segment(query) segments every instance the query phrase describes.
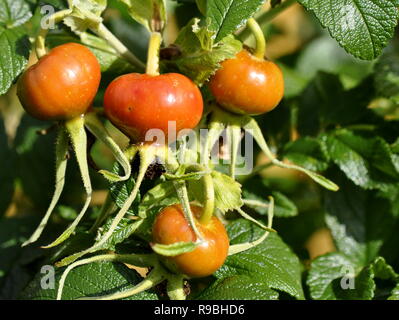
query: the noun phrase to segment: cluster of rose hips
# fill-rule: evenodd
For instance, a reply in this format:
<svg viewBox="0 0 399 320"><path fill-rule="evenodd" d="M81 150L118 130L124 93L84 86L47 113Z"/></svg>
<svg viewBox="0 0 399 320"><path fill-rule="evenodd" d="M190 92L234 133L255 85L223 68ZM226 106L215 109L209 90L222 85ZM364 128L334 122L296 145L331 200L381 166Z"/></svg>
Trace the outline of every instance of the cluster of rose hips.
<svg viewBox="0 0 399 320"><path fill-rule="evenodd" d="M146 144L145 137L149 129L160 129L167 137L169 121L175 121L177 133L183 129L192 129L197 126L203 116L203 101L201 92L194 82L185 76L177 73L157 74L149 74L130 73L121 76L112 81L106 89L103 103L105 116L129 138L134 145ZM38 119L50 121L67 122L84 117L92 112L91 105L99 87L101 76L99 63L93 53L85 46L75 43L67 43L54 48L34 65L25 71L18 83L18 95L23 106L30 115ZM248 50L243 50L234 57L223 62L220 69L212 76L208 85L218 105L226 110L235 114L257 115L270 111L278 105L282 98L284 90L283 75L277 65L272 62L253 55ZM196 225L203 238L201 244L192 251L165 259L165 263L170 270L192 277L202 277L210 275L222 266L228 254L229 240L225 227L215 215L205 223L200 222L202 207L191 205ZM164 208L157 216L152 228L153 242L166 245L181 242L195 242L197 237L187 220L181 205L175 205Z"/></svg>

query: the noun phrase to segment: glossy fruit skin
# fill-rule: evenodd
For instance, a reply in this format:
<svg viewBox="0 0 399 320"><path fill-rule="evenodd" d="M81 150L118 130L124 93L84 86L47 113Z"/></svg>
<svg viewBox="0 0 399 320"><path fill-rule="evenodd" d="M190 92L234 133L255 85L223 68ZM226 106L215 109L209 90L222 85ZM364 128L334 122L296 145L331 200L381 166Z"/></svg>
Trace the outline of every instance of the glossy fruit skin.
<svg viewBox="0 0 399 320"><path fill-rule="evenodd" d="M168 139L168 121L176 121L176 133L183 129L192 129L196 127L202 117L203 107L203 101L201 93L197 86L188 78L183 75L175 73L171 73L154 76L145 74L131 73L119 77L112 81L106 90L104 98L104 107L106 115L111 122L135 142L144 142L147 131L151 129L160 129L165 135L165 139Z"/></svg>
<svg viewBox="0 0 399 320"><path fill-rule="evenodd" d="M78 116L85 113L91 105L99 86L101 78L101 72L99 62L93 53L86 47L77 43L67 43L54 48L34 65L27 69L19 79L17 93L22 105L29 114L34 117L41 120L67 120Z"/></svg>
<svg viewBox="0 0 399 320"><path fill-rule="evenodd" d="M168 266L180 273L192 278L209 276L221 267L227 257L229 245L229 239L225 228L218 218L213 216L210 222L205 225L196 222L199 232L203 234L205 242L192 251L176 256L167 258ZM178 242L183 242L196 241L195 233L189 225L184 216L181 205L173 205L162 210L158 215L154 223L152 233L154 242L162 244L172 244ZM203 208L191 205L193 214L198 218Z"/></svg>
<svg viewBox="0 0 399 320"><path fill-rule="evenodd" d="M209 87L217 102L225 109L234 113L243 114L256 115L271 111L279 104L283 97L284 93L284 81L282 72L276 64L270 61L259 59L253 56L246 50L242 50L233 58L224 61L221 67L210 80Z"/></svg>

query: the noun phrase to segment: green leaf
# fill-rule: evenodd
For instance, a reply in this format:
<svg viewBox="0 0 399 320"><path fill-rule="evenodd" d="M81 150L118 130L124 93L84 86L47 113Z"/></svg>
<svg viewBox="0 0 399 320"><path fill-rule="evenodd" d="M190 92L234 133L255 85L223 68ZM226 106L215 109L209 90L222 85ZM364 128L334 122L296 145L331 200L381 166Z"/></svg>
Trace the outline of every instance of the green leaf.
<svg viewBox="0 0 399 320"><path fill-rule="evenodd" d="M392 152L391 148L387 142L380 137L365 138L350 131L342 129L338 130L331 134L323 137L326 148L332 161L357 185L366 189L377 189L386 190L390 184L396 184L399 178L399 169L396 156Z"/></svg>
<svg viewBox="0 0 399 320"><path fill-rule="evenodd" d="M278 300L278 292L275 291L269 288L267 284L244 275L234 275L224 278L218 279L202 292L194 299L203 300Z"/></svg>
<svg viewBox="0 0 399 320"><path fill-rule="evenodd" d="M102 21L101 15L106 8L107 4L107 0L73 0L70 7L72 10L72 14L64 18L64 23L71 28L72 31L78 34L86 31L87 29L98 26Z"/></svg>
<svg viewBox="0 0 399 320"><path fill-rule="evenodd" d="M196 0L196 3L198 8L200 12L204 15L206 14L207 2L207 0Z"/></svg>
<svg viewBox="0 0 399 320"><path fill-rule="evenodd" d="M377 93L384 97L390 98L399 103L399 42L393 42L384 52L380 57L378 61L375 65L374 72L374 82L377 89Z"/></svg>
<svg viewBox="0 0 399 320"><path fill-rule="evenodd" d="M138 220L134 220L126 218L123 218L119 223L110 237L99 249L100 250L104 249L111 250L115 250L115 246L121 243L130 237L140 226L143 223L143 219ZM100 237L106 233L109 229L112 223L114 216L109 217L102 228Z"/></svg>
<svg viewBox="0 0 399 320"><path fill-rule="evenodd" d="M339 290L343 291L338 282L345 276L347 276L346 270L354 269L351 261L342 254L338 253L330 253L319 257L312 261L311 268L307 280L307 285L309 286L312 299L321 300L325 300L336 299L336 291Z"/></svg>
<svg viewBox="0 0 399 320"><path fill-rule="evenodd" d="M364 266L371 262L378 256L383 245L395 231L395 222L397 218L393 214L393 204L380 194L373 191L369 191L363 190L355 185L341 174L334 177L341 187L341 191L334 193L325 193L325 198L326 222L331 231L336 246L341 254L345 254L348 259L356 266Z"/></svg>
<svg viewBox="0 0 399 320"><path fill-rule="evenodd" d="M167 181L161 183L157 185L153 188L148 191L143 197L142 201L140 202L139 209L139 216L144 217L148 216L147 212L150 208L162 206L166 206L180 202L176 194L175 188L173 182Z"/></svg>
<svg viewBox="0 0 399 320"><path fill-rule="evenodd" d="M319 72L314 79L304 91L299 100L298 123L298 129L301 135L316 135L321 131L325 131L330 128L338 125L343 126L358 123L368 123L376 117L372 111L366 107L374 96L374 88L372 79L367 78L358 86L350 90L345 91L341 82L338 76L323 72Z"/></svg>
<svg viewBox="0 0 399 320"><path fill-rule="evenodd" d="M175 43L178 46L182 53L179 57L169 62L169 65L177 67L179 71L192 79L197 85L202 86L220 67L220 63L227 59L232 58L242 49L242 43L231 36L226 37L223 39L209 50L204 49L202 44L197 34L193 32L194 20L192 20L188 25L181 30Z"/></svg>
<svg viewBox="0 0 399 320"><path fill-rule="evenodd" d="M315 171L319 172L324 171L329 167L328 159L328 155L325 151L321 142L317 139L309 137L305 137L289 143L284 147L284 155L288 160L309 170Z"/></svg>
<svg viewBox="0 0 399 320"><path fill-rule="evenodd" d="M150 31L161 31L166 23L166 7L165 0L119 0L128 6L128 11L131 17L144 26Z"/></svg>
<svg viewBox="0 0 399 320"><path fill-rule="evenodd" d="M398 276L382 257L378 257L369 264L362 268L358 268L344 255L340 253L330 253L317 258L312 262L310 271L307 279L307 283L310 289L310 294L312 299L321 300L369 300L374 299L377 287L375 278L397 282Z"/></svg>
<svg viewBox="0 0 399 320"><path fill-rule="evenodd" d="M251 279L252 283L262 283L263 285L258 289L264 292L259 297L263 297L271 295L270 289L277 292L285 292L298 299L304 299L301 281L301 264L297 257L276 233L271 233L264 242L253 248L243 252L228 257L225 263L214 275L219 279L224 279L234 277L243 277ZM261 237L264 233L264 231L249 221L240 219L230 223L227 227L229 234L231 245L255 240ZM229 296L234 295L233 291ZM237 295L242 296L242 292Z"/></svg>
<svg viewBox="0 0 399 320"><path fill-rule="evenodd" d="M392 36L399 16L396 3L390 0L299 0L299 2L309 10L313 11L316 16L322 25L328 29L332 37L336 39L340 45L353 55L362 59L371 60L379 56L382 50Z"/></svg>
<svg viewBox="0 0 399 320"><path fill-rule="evenodd" d="M0 60L0 95L6 93L19 74L22 72L27 64L30 50L30 44L25 29L21 26L10 29L6 29L0 26L0 53L1 51Z"/></svg>
<svg viewBox="0 0 399 320"><path fill-rule="evenodd" d="M393 289L389 298L387 299L390 300L399 300L399 282L394 289Z"/></svg>
<svg viewBox="0 0 399 320"><path fill-rule="evenodd" d="M22 248L21 245L29 236L33 231L38 222L36 218L31 216L24 217L0 218L0 300L13 300L17 299L20 293L32 279L31 268L32 264L38 261L43 257L43 250L37 247Z"/></svg>
<svg viewBox="0 0 399 320"><path fill-rule="evenodd" d="M152 245L151 247L156 253L161 255L170 257L171 256L175 256L190 252L194 250L194 249L199 245L193 242L178 242L168 245L159 244L157 243Z"/></svg>
<svg viewBox="0 0 399 320"><path fill-rule="evenodd" d="M0 0L0 26L3 26L7 28L12 28L21 25L30 19L32 16L29 5L23 0Z"/></svg>
<svg viewBox="0 0 399 320"><path fill-rule="evenodd" d="M68 276L65 283L62 299L69 300L85 297L94 296L99 296L129 289L141 282L142 278L135 271L128 268L124 265L119 263L101 262L97 263L93 263L81 266L72 271ZM27 300L56 300L56 293L57 284L54 289L41 289L41 280L44 275L39 273L36 277L23 292L20 298ZM128 300L157 300L157 295L151 291L145 291L125 299ZM56 284L59 282L63 269L58 269L56 273Z"/></svg>
<svg viewBox="0 0 399 320"><path fill-rule="evenodd" d="M110 193L114 201L118 208L122 208L127 199L133 190L135 184L135 180L132 176L128 180L119 182L115 182L110 184ZM140 202L140 194L138 194L131 207L127 212L127 214L132 215L137 215L138 210L138 206ZM116 163L112 171L117 174L120 170L120 165Z"/></svg>
<svg viewBox="0 0 399 320"><path fill-rule="evenodd" d="M215 208L219 209L222 213L226 213L227 211L236 209L241 207L243 203L241 197L241 185L230 177L224 174L217 171L212 171L211 175L213 180L215 195ZM203 182L201 181L190 180L188 186L189 184L189 192L191 196L201 203L204 203L205 198L204 200Z"/></svg>
<svg viewBox="0 0 399 320"><path fill-rule="evenodd" d="M228 35L232 34L234 32L239 28L245 25L248 19L256 12L260 9L265 0L248 0L244 1L240 0L208 0L207 3L206 17L210 22L210 29L215 32L215 42L218 42Z"/></svg>

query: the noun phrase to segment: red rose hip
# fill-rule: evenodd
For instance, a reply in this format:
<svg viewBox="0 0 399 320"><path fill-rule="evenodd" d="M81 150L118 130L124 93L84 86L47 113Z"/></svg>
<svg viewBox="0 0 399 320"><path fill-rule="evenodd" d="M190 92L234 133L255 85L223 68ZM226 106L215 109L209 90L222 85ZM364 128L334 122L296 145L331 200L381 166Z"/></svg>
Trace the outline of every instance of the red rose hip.
<svg viewBox="0 0 399 320"><path fill-rule="evenodd" d="M188 78L183 75L175 73L171 73L159 75L154 75L131 73L119 77L112 81L106 90L104 98L104 103L105 113L111 122L135 142L145 142L146 134L150 129L160 129L165 135L166 140L168 137L168 121L175 121L177 134L183 129L192 129L196 127L202 117L203 107L203 101L201 93L197 86Z"/></svg>
<svg viewBox="0 0 399 320"><path fill-rule="evenodd" d="M94 54L86 47L77 43L66 43L52 49L49 53L44 56L35 64L27 69L19 79L17 93L21 103L26 111L32 116L41 120L67 120L78 116L85 113L91 105L99 87L101 76L100 66Z"/></svg>

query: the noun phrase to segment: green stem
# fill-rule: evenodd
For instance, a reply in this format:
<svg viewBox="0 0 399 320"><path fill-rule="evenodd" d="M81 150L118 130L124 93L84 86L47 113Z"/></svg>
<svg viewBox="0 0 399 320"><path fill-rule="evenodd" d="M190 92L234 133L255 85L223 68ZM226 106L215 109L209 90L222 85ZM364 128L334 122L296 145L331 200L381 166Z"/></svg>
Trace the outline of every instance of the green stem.
<svg viewBox="0 0 399 320"><path fill-rule="evenodd" d="M47 35L49 29L47 28L41 28L39 31L38 35L36 38L35 45L35 49L38 60L39 59L45 55L47 54L45 43L45 39ZM55 13L49 17L48 24L57 23L61 21L73 11L70 9L65 9L67 10L62 10Z"/></svg>
<svg viewBox="0 0 399 320"><path fill-rule="evenodd" d="M143 62L138 59L118 38L110 31L106 27L104 24L100 23L98 26L91 28L92 31L105 40L116 50L119 55L129 61L133 65L137 67L140 71L145 70L145 66Z"/></svg>
<svg viewBox="0 0 399 320"><path fill-rule="evenodd" d="M202 180L204 188L203 190L204 194L204 201L202 213L198 220L201 224L205 225L209 223L214 213L215 209L215 192L214 188L213 179L211 173L203 174ZM188 171L203 172L207 170L203 166L196 164L190 166L185 170Z"/></svg>
<svg viewBox="0 0 399 320"><path fill-rule="evenodd" d="M66 129L70 136L75 154L77 159L78 165L83 183L86 193L86 200L83 207L78 215L71 225L53 242L42 248L50 248L58 245L70 237L81 220L86 212L91 202L92 190L87 159L87 138L84 126L84 116L79 116L79 117L66 121L65 124Z"/></svg>
<svg viewBox="0 0 399 320"><path fill-rule="evenodd" d="M55 187L54 194L49 207L45 215L37 228L28 240L23 243L22 246L25 246L36 241L40 236L48 221L59 199L65 184L65 175L67 164L68 142L68 137L63 126L58 128L58 135L56 145L56 164Z"/></svg>
<svg viewBox="0 0 399 320"><path fill-rule="evenodd" d="M254 18L250 18L247 23L247 24L254 36L256 41L256 49L253 55L259 59L264 59L265 54L266 50L266 42L263 31L258 23Z"/></svg>
<svg viewBox="0 0 399 320"><path fill-rule="evenodd" d="M190 226L193 230L197 238L197 240L202 240L203 238L196 225L193 213L192 213L185 181L174 181L173 183L175 187L178 196L182 205L183 211L184 214L187 221L189 222Z"/></svg>
<svg viewBox="0 0 399 320"><path fill-rule="evenodd" d="M120 176L106 170L100 170L99 173L103 174L105 178L113 182L123 181L128 179L131 174L131 168L130 163L125 155L119 147L114 141L102 123L97 117L95 113L91 112L85 115L85 125L94 136L105 144L110 149L120 165L123 167L125 175L124 176Z"/></svg>
<svg viewBox="0 0 399 320"><path fill-rule="evenodd" d="M262 26L268 23L278 15L289 7L297 2L297 0L286 0L279 5L275 7L260 15L256 20L257 20L259 25ZM251 30L245 29L238 35L240 39L240 40L245 41L251 34Z"/></svg>
<svg viewBox="0 0 399 320"><path fill-rule="evenodd" d="M56 300L61 300L66 278L71 270L75 268L82 265L94 262L101 261L116 261L116 256L118 255L112 254L103 254L105 255L100 255L81 260L78 261L68 266L63 273L61 277L58 285L57 296Z"/></svg>
<svg viewBox="0 0 399 320"><path fill-rule="evenodd" d="M279 167L290 169L294 169L304 173L314 180L316 182L328 190L335 191L339 190L339 187L333 182L317 173L314 172L293 164L288 164L281 161L276 158L269 148L260 128L256 121L252 117L247 117L242 119L246 121L243 124L244 129L248 132L250 132L256 141L263 152L270 160L273 164Z"/></svg>
<svg viewBox="0 0 399 320"><path fill-rule="evenodd" d="M184 291L184 278L182 275L178 275L174 276L175 275L168 277L167 286L167 291L168 295L171 300L184 300L186 299L186 295Z"/></svg>
<svg viewBox="0 0 399 320"><path fill-rule="evenodd" d="M237 209L237 210L240 215L247 220L252 222L257 225L261 228L267 231L271 232L275 232L277 231L273 229L265 226L261 223L246 213L240 208Z"/></svg>
<svg viewBox="0 0 399 320"><path fill-rule="evenodd" d="M102 246L111 236L115 229L123 218L129 209L136 198L139 191L140 186L144 179L147 169L154 159L155 149L151 146L144 145L139 149L140 161L140 166L138 174L135 185L131 193L120 210L117 214L112 223L109 229L105 234L100 240L99 242L94 245L91 249L88 249L89 252L94 252L98 248Z"/></svg>
<svg viewBox="0 0 399 320"><path fill-rule="evenodd" d="M237 125L233 124L228 126L227 130L229 138L229 142L228 142L231 146L230 159L231 163L230 164L230 176L234 179L235 179L235 175L236 165L238 153L238 149L241 139L241 127Z"/></svg>
<svg viewBox="0 0 399 320"><path fill-rule="evenodd" d="M159 53L162 40L162 35L158 32L152 32L151 35L149 44L148 51L147 63L146 72L148 75L155 76L159 75Z"/></svg>
<svg viewBox="0 0 399 320"><path fill-rule="evenodd" d="M102 296L92 297L88 297L80 298L77 300L116 300L126 298L134 295L149 289L155 286L164 280L165 280L165 276L161 270L157 268L155 268L148 274L144 280L132 288L124 291L111 294Z"/></svg>
<svg viewBox="0 0 399 320"><path fill-rule="evenodd" d="M267 238L270 233L271 232L267 230L260 238L254 241L240 244L232 245L229 248L228 255L232 255L245 251L254 247L260 244ZM272 225L273 218L274 212L274 201L273 197L269 197L270 205L270 206L268 210L268 221L267 228L271 229Z"/></svg>
<svg viewBox="0 0 399 320"><path fill-rule="evenodd" d="M57 292L57 300L61 300L62 296L63 289L65 284L65 281L69 273L75 268L79 266L91 263L100 261L104 262L108 261L113 262L118 262L127 263L138 266L153 266L155 261L152 255L144 255L126 254L122 255L114 254L102 254L104 255L99 255L77 261L67 267L63 273L60 279Z"/></svg>
<svg viewBox="0 0 399 320"><path fill-rule="evenodd" d="M252 172L245 176L243 176L237 180L242 184L243 184L244 181L246 181L255 176L260 172L274 165L270 162L268 163L256 166L252 171Z"/></svg>

